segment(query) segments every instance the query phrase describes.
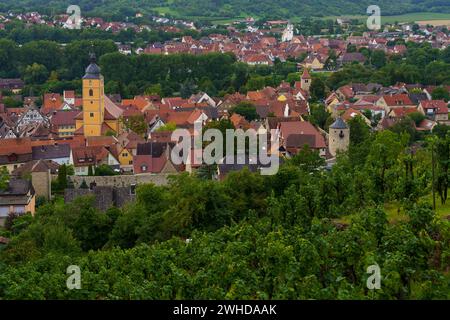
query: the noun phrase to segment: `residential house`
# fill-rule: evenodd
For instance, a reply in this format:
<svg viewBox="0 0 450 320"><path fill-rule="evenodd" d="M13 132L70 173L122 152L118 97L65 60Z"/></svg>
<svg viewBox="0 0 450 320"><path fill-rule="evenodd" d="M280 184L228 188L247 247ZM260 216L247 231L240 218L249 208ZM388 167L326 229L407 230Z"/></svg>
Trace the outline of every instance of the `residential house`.
<svg viewBox="0 0 450 320"><path fill-rule="evenodd" d="M100 165L107 165L115 169L119 170L120 166L120 163L117 158L118 156L112 153L116 151L109 147L100 146L85 146L73 148L72 147L70 159L70 164L74 166L75 170L75 175L79 175L81 176L89 174L89 166L93 170Z"/></svg>
<svg viewBox="0 0 450 320"><path fill-rule="evenodd" d="M71 148L70 144L62 144L56 143L52 145L48 145L34 146L32 148L32 160L50 160L61 165L65 164L66 165L70 165L70 160Z"/></svg>
<svg viewBox="0 0 450 320"><path fill-rule="evenodd" d="M341 114L340 116L342 119L343 120L348 123L348 121L356 117L360 117L370 128L371 124L371 120L369 119L363 114L360 111L350 107Z"/></svg>
<svg viewBox="0 0 450 320"><path fill-rule="evenodd" d="M170 144L166 143L152 142L148 142L146 143L138 144L136 154L133 158L133 165L135 174L143 174L170 173L174 173L178 171L177 167L172 163L170 154L171 150Z"/></svg>
<svg viewBox="0 0 450 320"><path fill-rule="evenodd" d="M287 155L296 155L306 144L312 149L318 151L321 157L326 157L326 145L325 140L321 133L310 123L306 121L290 121L288 122L280 122L278 126L280 137L280 150Z"/></svg>
<svg viewBox="0 0 450 320"><path fill-rule="evenodd" d="M396 119L402 119L409 115L413 113L417 113L418 111L417 107L398 107L400 108L395 108L391 109L389 113L388 112L388 117Z"/></svg>
<svg viewBox="0 0 450 320"><path fill-rule="evenodd" d="M307 69L315 71L319 70L323 70L325 66L325 63L319 55L309 55L304 61L299 64L299 66L303 69Z"/></svg>
<svg viewBox="0 0 450 320"><path fill-rule="evenodd" d="M366 60L366 58L362 53L358 52L354 52L352 53L345 53L339 57L338 58L337 60L339 65L341 66L347 64L356 62L359 63L364 64Z"/></svg>
<svg viewBox="0 0 450 320"><path fill-rule="evenodd" d="M61 110L63 105L63 100L60 94L54 93L48 93L44 95L43 107L42 105L41 112L42 114L47 115L53 112L54 111Z"/></svg>
<svg viewBox="0 0 450 320"><path fill-rule="evenodd" d="M10 139L1 141L0 148L0 167L6 167L9 173L11 172L25 163L32 160L32 146L30 140L25 138L23 139Z"/></svg>
<svg viewBox="0 0 450 320"><path fill-rule="evenodd" d="M220 160L217 166L217 179L222 180L230 173L236 171L240 171L246 168L251 172L260 172L264 168L269 168L272 164L262 164L258 156L251 156L247 154L239 154L235 156L227 156ZM280 163L282 163L282 159L279 159Z"/></svg>
<svg viewBox="0 0 450 320"><path fill-rule="evenodd" d="M381 107L385 109L386 113L389 113L391 109L401 108L416 107L409 97L408 94L395 94L393 95L384 95L377 101L376 105Z"/></svg>
<svg viewBox="0 0 450 320"><path fill-rule="evenodd" d="M76 100L76 98L75 91L67 91L67 90L63 92L63 102L66 104L71 106L75 106Z"/></svg>
<svg viewBox="0 0 450 320"><path fill-rule="evenodd" d="M27 213L34 215L35 211L35 192L33 187L30 181L26 180L18 179L11 179L8 184L7 190L0 190L0 225L4 225L5 222L9 215L23 215Z"/></svg>
<svg viewBox="0 0 450 320"><path fill-rule="evenodd" d="M52 175L58 174L59 164L50 160L34 160L27 163L16 169L11 173L11 177L18 179L23 178L27 178L31 177L32 185L35 191L36 197L44 197L50 200L52 195L51 190Z"/></svg>
<svg viewBox="0 0 450 320"><path fill-rule="evenodd" d="M120 166L123 171L129 171L133 172L134 169L133 164L133 157L137 155L137 148L139 144L145 143L145 141L142 137L135 133L131 131L127 132L124 132L117 137L118 143L116 144L118 156L118 161L119 159Z"/></svg>
<svg viewBox="0 0 450 320"><path fill-rule="evenodd" d="M50 124L53 129L61 138L74 136L76 128L76 122L75 118L80 113L77 110L73 111L65 111L61 110L60 111L56 111L51 115Z"/></svg>
<svg viewBox="0 0 450 320"><path fill-rule="evenodd" d="M448 118L449 112L448 103L443 100L424 100L419 103L418 111L425 115L430 119L434 121L441 122L446 122L450 119Z"/></svg>
<svg viewBox="0 0 450 320"><path fill-rule="evenodd" d="M40 113L38 109L34 107L29 107L25 112L20 115L18 120L17 123L17 130L20 131L24 128L31 125L34 127L36 127L42 124L43 125L47 127L48 127L49 123L49 121L47 117Z"/></svg>
<svg viewBox="0 0 450 320"><path fill-rule="evenodd" d="M20 79L0 79L0 91L7 90L5 91L10 91L16 94L20 92L23 88L24 86L24 82Z"/></svg>

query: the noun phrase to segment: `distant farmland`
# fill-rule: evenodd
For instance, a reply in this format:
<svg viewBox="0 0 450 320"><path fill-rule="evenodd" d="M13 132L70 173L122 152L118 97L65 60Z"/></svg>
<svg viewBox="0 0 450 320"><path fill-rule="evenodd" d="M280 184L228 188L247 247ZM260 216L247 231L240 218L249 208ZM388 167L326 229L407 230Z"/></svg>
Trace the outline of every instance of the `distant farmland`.
<svg viewBox="0 0 450 320"><path fill-rule="evenodd" d="M441 26L445 26L450 27L450 20L424 20L422 21L417 21L417 24L422 25L426 25Z"/></svg>

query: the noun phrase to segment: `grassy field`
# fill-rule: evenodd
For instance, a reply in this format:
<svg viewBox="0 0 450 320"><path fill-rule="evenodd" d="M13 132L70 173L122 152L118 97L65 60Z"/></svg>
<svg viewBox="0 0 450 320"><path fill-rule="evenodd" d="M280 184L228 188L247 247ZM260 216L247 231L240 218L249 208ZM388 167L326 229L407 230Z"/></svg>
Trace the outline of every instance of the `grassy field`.
<svg viewBox="0 0 450 320"><path fill-rule="evenodd" d="M407 22L423 22L424 24L428 23L432 24L438 21L439 25L447 24L450 25L450 13L432 13L428 12L418 13L412 13L401 15L396 15L390 16L384 15L382 10L382 24L400 22L398 23ZM200 16L184 16L175 10L168 7L157 7L152 8L162 14L170 14L174 16L191 20L200 20L209 21L216 24L228 24L246 17L246 15L243 15L235 17L222 17ZM368 15L350 15L346 16L327 16L320 19L330 19L334 20L340 18L358 19L362 22L367 19ZM293 22L299 22L303 17L294 17L290 19ZM259 17L252 15L256 20Z"/></svg>
<svg viewBox="0 0 450 320"><path fill-rule="evenodd" d="M160 14L163 15L167 14L176 15L178 14L178 12L168 7L156 7L152 9L156 11Z"/></svg>
<svg viewBox="0 0 450 320"><path fill-rule="evenodd" d="M400 22L398 23L407 22L430 21L430 22L438 20L450 20L450 13L432 13L428 12L418 13L412 13L401 15L394 15L390 16L386 15L383 15L383 11L381 12L382 18L382 24ZM339 18L356 19L363 21L367 19L368 15L351 15L347 16L327 16L322 19L335 19Z"/></svg>
<svg viewBox="0 0 450 320"><path fill-rule="evenodd" d="M383 17L382 15L382 23L408 22L410 22L429 21L431 25L432 24L431 22L438 20L450 20L450 12L449 14L445 13L413 13L404 15L396 16L389 16Z"/></svg>
<svg viewBox="0 0 450 320"><path fill-rule="evenodd" d="M396 202L392 202L385 205L384 208L386 212L388 219L390 223L394 223L407 220L408 218L406 214L400 204ZM437 215L443 219L447 219L450 215L450 199L448 199L445 205L442 205L438 195L436 193L436 211ZM334 220L339 223L349 224L351 221L352 215L348 215L341 218ZM421 198L431 205L432 205L432 195L430 194Z"/></svg>
<svg viewBox="0 0 450 320"><path fill-rule="evenodd" d="M386 204L385 209L390 221L395 221L407 219L403 209L399 209L399 205L396 203L391 203L387 205ZM446 204L442 205L439 197L436 193L436 213L442 218L447 218L450 214L450 199L447 200ZM431 194L421 198L424 200L431 205L433 202Z"/></svg>

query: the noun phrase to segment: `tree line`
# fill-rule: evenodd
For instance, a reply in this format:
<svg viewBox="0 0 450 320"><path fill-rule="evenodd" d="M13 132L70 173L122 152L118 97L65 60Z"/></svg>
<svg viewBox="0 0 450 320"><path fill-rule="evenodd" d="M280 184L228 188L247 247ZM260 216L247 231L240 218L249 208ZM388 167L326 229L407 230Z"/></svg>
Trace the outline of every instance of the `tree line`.
<svg viewBox="0 0 450 320"><path fill-rule="evenodd" d="M240 0L212 1L208 0L175 0L169 1L163 0L130 1L124 0L112 0L107 3L99 1L80 0L76 2L85 14L123 20L128 17L134 17L136 13L156 13L155 8L165 8L168 14L177 17L239 17L250 15L275 19L282 19L296 17L314 16L318 17L329 16L364 15L369 5L374 4L367 0L362 0L357 2L349 0L330 0L325 2L309 0L298 2L294 0L286 0L274 2L269 0L263 0L256 2ZM394 15L413 12L450 12L450 8L447 2L432 0L413 1L407 0L400 0L394 3L387 0L379 0L376 4L380 6L384 12ZM27 0L4 0L0 5L0 12L9 10L24 11L36 10L50 15L56 12L64 12L69 4L66 0L54 0L50 2L42 0L31 1Z"/></svg>

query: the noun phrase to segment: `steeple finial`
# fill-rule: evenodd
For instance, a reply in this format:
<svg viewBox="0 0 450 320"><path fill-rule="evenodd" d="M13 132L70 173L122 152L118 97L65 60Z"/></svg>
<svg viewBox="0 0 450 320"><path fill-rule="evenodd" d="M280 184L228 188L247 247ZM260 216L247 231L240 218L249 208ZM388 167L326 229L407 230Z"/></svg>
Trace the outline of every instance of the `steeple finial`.
<svg viewBox="0 0 450 320"><path fill-rule="evenodd" d="M94 52L92 50L90 53L90 62L92 63L96 63L96 56Z"/></svg>

